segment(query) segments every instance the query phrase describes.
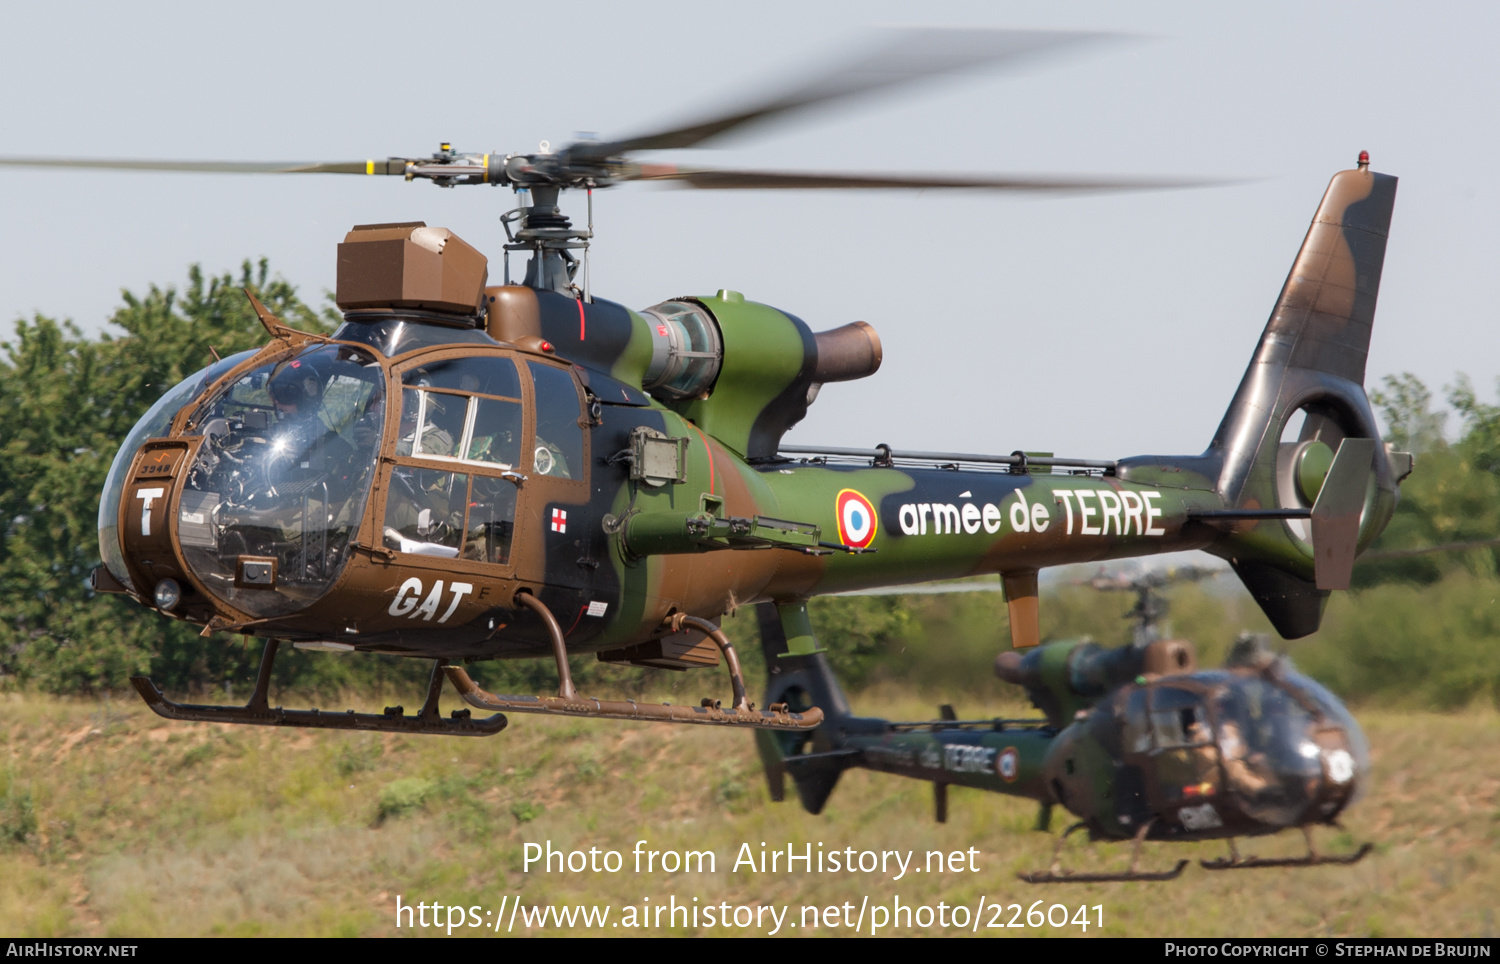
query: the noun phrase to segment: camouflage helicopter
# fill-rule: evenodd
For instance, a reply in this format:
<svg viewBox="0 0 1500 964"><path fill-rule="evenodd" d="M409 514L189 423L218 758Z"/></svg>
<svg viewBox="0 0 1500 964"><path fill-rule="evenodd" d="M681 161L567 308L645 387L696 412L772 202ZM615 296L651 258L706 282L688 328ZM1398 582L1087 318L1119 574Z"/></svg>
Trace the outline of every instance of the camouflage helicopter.
<svg viewBox="0 0 1500 964"><path fill-rule="evenodd" d="M1190 568L1093 581L1094 588L1134 592L1132 642L1110 649L1085 639L1053 642L1027 652L1003 651L994 662L998 678L1023 687L1043 719L959 719L951 705L942 706L940 719L907 723L854 716L823 654L789 656L773 616L761 615L762 643L771 675L768 697L796 707L818 705L826 721L814 733L757 733L757 743L773 800L784 800L786 776L791 777L804 810L820 813L845 769L860 768L932 782L936 820L947 822L948 786L965 786L1039 801L1036 830L1049 831L1054 806L1061 806L1079 819L1057 838L1050 869L1019 875L1028 883L1162 881L1178 878L1190 861L1182 859L1166 871L1137 870L1143 841L1228 840L1229 857L1199 861L1208 870L1353 864L1371 852L1369 843L1348 854L1318 854L1311 831L1317 825L1337 826L1338 816L1359 797L1369 771L1369 749L1362 730L1341 701L1272 652L1264 637L1241 633L1221 670L1198 669L1192 643L1159 634L1168 605L1156 594L1166 583L1207 578L1221 570ZM1064 871L1058 858L1068 836L1085 829L1091 840L1132 840L1129 868L1119 872L1083 873ZM1308 851L1301 858L1242 856L1235 838L1274 834L1295 827L1303 831Z"/></svg>
<svg viewBox="0 0 1500 964"><path fill-rule="evenodd" d="M816 594L973 574L1000 574L1009 598L1014 647L1037 644L1037 571L1050 565L1201 548L1229 561L1284 636L1315 631L1329 590L1346 587L1352 560L1386 525L1411 459L1382 447L1361 381L1396 181L1361 164L1334 177L1225 421L1203 455L1102 460L783 445L824 384L874 375L883 356L876 330L861 321L816 334L796 316L725 290L633 310L592 295L587 261L593 225L580 230L558 209L559 194L646 179L706 189L925 188L1068 191L1154 188L1183 182L734 171L636 163L638 151L693 147L755 120L956 70L1031 56L1078 39L1066 34L918 30L901 32L893 44L787 93L687 125L614 141L583 141L542 153L462 154L445 144L433 157L302 164L6 158L0 163L67 168L401 176L444 186L509 185L521 202L505 216L504 284L491 285L487 258L448 230L419 223L357 225L339 246L336 300L345 322L330 338L292 330L254 300L269 339L264 347L220 360L164 394L124 439L101 496L96 591L123 593L170 618L267 640L255 691L245 707L175 704L143 677L134 685L157 713L176 719L470 735L498 733L511 711L800 729L818 725L819 709L752 708L732 645L714 620L744 604L773 602L793 655L817 650L805 602ZM434 661L427 697L420 712L334 713L269 707L270 668L283 641L306 649L395 654ZM579 697L566 660L586 653L609 662L677 669L729 664L733 705L672 706ZM552 658L561 679L556 697L489 694L459 664L493 659ZM437 714L445 677L485 719ZM530 254L521 282L510 279L510 253Z"/></svg>

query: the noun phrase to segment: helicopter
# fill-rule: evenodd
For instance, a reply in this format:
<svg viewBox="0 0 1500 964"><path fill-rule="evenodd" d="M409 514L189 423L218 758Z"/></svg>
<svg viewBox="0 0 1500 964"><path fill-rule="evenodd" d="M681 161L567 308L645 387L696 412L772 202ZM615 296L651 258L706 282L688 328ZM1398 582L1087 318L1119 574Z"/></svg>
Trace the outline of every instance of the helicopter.
<svg viewBox="0 0 1500 964"><path fill-rule="evenodd" d="M0 158L0 164L75 169L392 176L450 187L510 186L519 205L504 215L503 284L491 285L488 258L449 230L416 222L357 225L339 245L336 300L344 322L330 337L292 330L247 292L268 335L264 347L221 359L165 393L124 439L101 494L95 591L125 594L170 619L267 640L255 687L246 706L176 704L144 676L132 681L153 711L172 719L478 736L500 732L510 711L795 730L817 727L821 709L751 705L733 646L715 620L747 604L773 602L792 656L818 651L805 603L811 595L975 574L999 574L1007 595L1014 648L1038 645L1037 572L1047 566L1198 548L1227 559L1284 637L1314 632L1330 590L1346 588L1353 559L1386 525L1412 459L1383 447L1361 382L1397 179L1360 165L1334 176L1222 426L1202 455L1108 460L783 444L825 384L873 376L884 351L873 327L861 321L816 333L798 317L733 292L674 297L639 311L594 296L589 279L593 190L641 180L705 189L903 188L1064 192L1182 187L1184 181L853 174L711 169L638 162L639 151L690 148L754 121L963 69L1023 59L1080 39L1072 34L921 30L791 91L685 125L611 141L585 140L535 153L460 153L447 144L430 157L327 163L215 162ZM270 707L267 687L280 645L404 656L434 664L422 709L338 713ZM679 670L727 664L733 701L684 706L580 697L567 658L588 653L606 662ZM551 658L560 680L556 696L490 694L458 662ZM588 194L590 223L577 228L557 204L565 190ZM445 679L484 717L437 713ZM530 256L519 282L510 277L511 253Z"/></svg>
<svg viewBox="0 0 1500 964"><path fill-rule="evenodd" d="M1057 838L1050 868L1018 875L1027 883L1164 881L1178 878L1190 862L1182 858L1168 871L1138 870L1143 841L1227 840L1229 856L1199 862L1207 870L1355 864L1372 850L1367 842L1350 854L1320 854L1313 841L1312 827L1331 824L1360 796L1369 771L1369 747L1360 727L1339 699L1270 650L1266 637L1242 632L1220 670L1199 669L1192 644L1159 633L1168 605L1156 592L1169 583L1212 577L1222 570L1187 568L1092 580L1096 589L1134 592L1132 641L1110 649L1086 639L1051 642L1027 652L1002 652L993 667L1000 680L1023 687L1042 719L959 720L951 704L941 707L940 719L907 723L855 716L823 654L789 656L773 616L761 615L762 644L770 671L768 698L824 709L825 723L812 733L757 732L757 744L773 801L784 800L786 776L791 776L803 808L820 814L845 769L859 768L932 782L936 821L947 822L948 786L965 786L1038 801L1037 831L1049 831L1054 807L1061 806L1079 819ZM1123 872L1082 873L1063 870L1058 857L1068 837L1084 829L1093 841L1132 841L1131 862ZM1235 839L1273 834L1295 827L1305 835L1305 856L1267 858L1241 855Z"/></svg>

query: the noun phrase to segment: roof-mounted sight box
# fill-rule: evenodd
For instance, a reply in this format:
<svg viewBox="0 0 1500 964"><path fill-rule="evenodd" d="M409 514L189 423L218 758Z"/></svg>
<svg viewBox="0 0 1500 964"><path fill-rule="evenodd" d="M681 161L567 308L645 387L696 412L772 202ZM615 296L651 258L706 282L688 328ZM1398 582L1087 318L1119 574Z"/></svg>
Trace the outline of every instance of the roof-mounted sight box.
<svg viewBox="0 0 1500 964"><path fill-rule="evenodd" d="M445 228L428 227L422 222L356 226L338 247L336 304L344 311L378 309L413 309L473 316L483 307L487 268L486 257Z"/></svg>

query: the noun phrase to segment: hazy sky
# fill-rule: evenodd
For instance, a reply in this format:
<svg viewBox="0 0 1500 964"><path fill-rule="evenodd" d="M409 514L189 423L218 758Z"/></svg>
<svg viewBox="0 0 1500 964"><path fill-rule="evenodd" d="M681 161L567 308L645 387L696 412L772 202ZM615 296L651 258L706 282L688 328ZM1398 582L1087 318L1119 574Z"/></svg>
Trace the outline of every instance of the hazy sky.
<svg viewBox="0 0 1500 964"><path fill-rule="evenodd" d="M428 153L446 138L461 150L528 151L585 130L613 136L688 118L798 77L860 47L879 22L1117 31L1135 38L1020 71L970 75L803 116L717 150L670 155L688 162L790 169L1141 174L1254 179L1231 188L1058 199L939 192L709 193L636 185L598 195L594 292L635 307L727 286L800 316L816 330L863 318L884 337L886 366L866 382L828 387L788 442L1004 451L1023 448L1091 458L1201 451L1227 404L1330 175L1368 148L1375 168L1401 177L1368 378L1410 369L1436 389L1466 371L1491 398L1500 366L1494 308L1482 283L1495 259L1500 194L1483 173L1500 157L1493 49L1500 12L1493 4L1155 4L857 3L406 4L354 3L11 5L0 41L0 154L203 159L349 159ZM450 227L498 261L509 191L360 178L0 172L0 322L39 311L97 330L118 303L120 290L183 282L190 262L219 273L261 255L313 300L333 285L335 246L353 223L419 219ZM582 221L582 197L564 204Z"/></svg>

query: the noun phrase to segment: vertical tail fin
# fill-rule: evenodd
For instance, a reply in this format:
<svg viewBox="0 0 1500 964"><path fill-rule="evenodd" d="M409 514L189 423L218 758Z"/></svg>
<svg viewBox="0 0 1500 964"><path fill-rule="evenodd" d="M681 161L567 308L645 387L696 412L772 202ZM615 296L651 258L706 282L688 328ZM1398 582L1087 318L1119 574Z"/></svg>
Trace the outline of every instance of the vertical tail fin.
<svg viewBox="0 0 1500 964"><path fill-rule="evenodd" d="M1362 383L1398 179L1370 171L1364 153L1358 168L1337 173L1331 180L1242 381L1206 455L1220 462L1217 487L1227 506L1243 509L1310 509L1314 505L1334 454L1344 439L1378 439L1378 430ZM1315 582L1311 526L1301 519L1239 522L1209 550L1227 559L1282 636L1293 639L1317 631L1328 593ZM1355 545L1332 555L1350 557L1379 535L1394 510L1399 479L1383 446L1374 444ZM1302 415L1295 439L1285 438Z"/></svg>

